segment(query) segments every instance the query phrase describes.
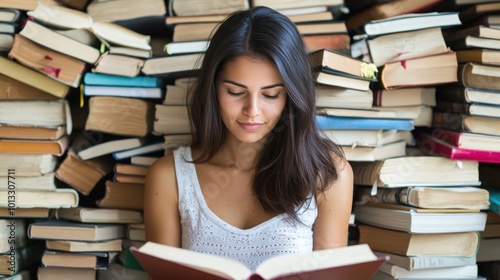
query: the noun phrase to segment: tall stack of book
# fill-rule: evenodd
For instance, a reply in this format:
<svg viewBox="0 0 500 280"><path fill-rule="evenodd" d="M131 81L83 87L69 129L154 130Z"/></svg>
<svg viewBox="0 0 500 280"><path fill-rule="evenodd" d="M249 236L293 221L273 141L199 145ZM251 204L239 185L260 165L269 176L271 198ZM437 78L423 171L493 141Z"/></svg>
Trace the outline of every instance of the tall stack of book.
<svg viewBox="0 0 500 280"><path fill-rule="evenodd" d="M500 168L500 164L490 163L480 163L479 169L482 186L489 191L490 208L487 212L487 223L484 231L479 249L477 258L480 274L490 279L498 279L500 275L500 257L498 253L500 249L500 183L497 179Z"/></svg>
<svg viewBox="0 0 500 280"><path fill-rule="evenodd" d="M481 234L485 229L487 214L480 210L487 210L490 204L488 192L480 187L478 163L473 161L458 162L439 156L409 156L372 163L352 163L358 194L355 205L354 211L359 230L359 243L366 243L380 255L389 255L390 259L381 267L373 279L399 279L404 278L427 279L447 279L451 278L478 279L478 269L476 256L481 240Z"/></svg>
<svg viewBox="0 0 500 280"><path fill-rule="evenodd" d="M444 33L447 45L456 53L459 64L456 83L445 85L438 87L436 93L437 105L434 109L433 120L433 130L423 132L420 136L421 146L434 153L454 159L475 160L482 162L500 163L500 150L498 146L500 139L500 101L500 65L500 30L485 26L481 22L476 20L479 16L476 12L488 7L496 7L497 14L500 8L497 2L488 4L477 4L464 7L459 10L464 27L448 29Z"/></svg>

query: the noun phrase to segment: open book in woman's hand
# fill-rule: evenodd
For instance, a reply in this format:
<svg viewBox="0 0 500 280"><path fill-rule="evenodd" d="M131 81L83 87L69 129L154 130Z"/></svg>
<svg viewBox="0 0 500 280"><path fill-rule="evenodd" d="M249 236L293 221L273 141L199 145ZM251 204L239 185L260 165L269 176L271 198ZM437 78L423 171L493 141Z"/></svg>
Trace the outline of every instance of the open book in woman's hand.
<svg viewBox="0 0 500 280"><path fill-rule="evenodd" d="M387 258L375 256L368 245L364 244L332 249L320 250L307 253L275 256L270 258L257 267L256 272L252 271L243 264L233 259L201 253L180 248L168 246L151 242L148 242L140 248L131 247L131 251L148 274L154 279L202 279L206 280L233 279L251 279L255 280L270 279L306 279L310 280L329 279L344 279L369 280Z"/></svg>

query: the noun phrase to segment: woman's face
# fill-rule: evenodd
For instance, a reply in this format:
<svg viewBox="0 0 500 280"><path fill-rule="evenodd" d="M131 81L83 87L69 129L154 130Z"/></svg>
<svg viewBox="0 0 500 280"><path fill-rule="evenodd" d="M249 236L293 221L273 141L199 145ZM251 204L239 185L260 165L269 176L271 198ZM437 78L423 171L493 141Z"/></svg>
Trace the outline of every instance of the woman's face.
<svg viewBox="0 0 500 280"><path fill-rule="evenodd" d="M242 142L247 143L254 143L265 138L279 121L287 99L287 95L284 88L281 77L274 64L264 59L257 59L246 56L242 56L226 63L224 67L218 76L216 83L219 106L221 117L230 135Z"/></svg>

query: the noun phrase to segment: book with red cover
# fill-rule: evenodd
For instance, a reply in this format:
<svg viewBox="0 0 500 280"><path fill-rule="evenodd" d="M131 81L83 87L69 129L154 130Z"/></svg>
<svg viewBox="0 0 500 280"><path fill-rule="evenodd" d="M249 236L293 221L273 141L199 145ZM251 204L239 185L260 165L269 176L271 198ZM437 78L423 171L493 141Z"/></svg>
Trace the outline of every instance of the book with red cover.
<svg viewBox="0 0 500 280"><path fill-rule="evenodd" d="M451 145L463 149L478 150L496 152L500 152L500 137L498 136L475 133L472 133L460 131L453 131L439 128L435 128L425 132Z"/></svg>
<svg viewBox="0 0 500 280"><path fill-rule="evenodd" d="M139 248L132 247L129 249L152 279L200 279L209 280L232 279L250 279L254 280L273 279L307 279L311 280L334 279L347 279L366 280L370 279L380 266L385 262L387 258L375 256L368 245L364 244L310 252L308 253L283 255L272 257L261 264L254 271L238 261L224 257L206 254L185 249L149 242ZM306 263L311 265L303 265Z"/></svg>
<svg viewBox="0 0 500 280"><path fill-rule="evenodd" d="M417 132L415 136L417 145L423 149L433 154L441 155L453 160L467 160L490 163L500 163L500 152L487 151L467 149L460 148L456 146L452 145L433 136L429 134L421 132Z"/></svg>

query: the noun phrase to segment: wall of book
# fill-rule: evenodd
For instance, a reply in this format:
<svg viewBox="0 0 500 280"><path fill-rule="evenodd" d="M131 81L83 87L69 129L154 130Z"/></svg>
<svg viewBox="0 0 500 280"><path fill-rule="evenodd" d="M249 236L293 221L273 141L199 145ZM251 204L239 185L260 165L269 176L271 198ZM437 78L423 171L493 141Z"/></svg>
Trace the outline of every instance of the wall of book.
<svg viewBox="0 0 500 280"><path fill-rule="evenodd" d="M341 146L355 173L355 196L348 244L367 243L377 255L387 255L391 258L374 274L373 279L500 279L500 184L497 178L500 173L500 2L484 0L325 0L295 1L271 0L208 1L191 0L1 0L0 5L0 185L0 279L81 279L149 279L127 248L140 247L145 241L142 210L145 175L150 165L161 156L190 141L186 96L190 81L210 40L210 32L229 12L261 5L270 6L287 15L297 26L310 53L312 68L317 84L317 124L325 134Z"/></svg>

